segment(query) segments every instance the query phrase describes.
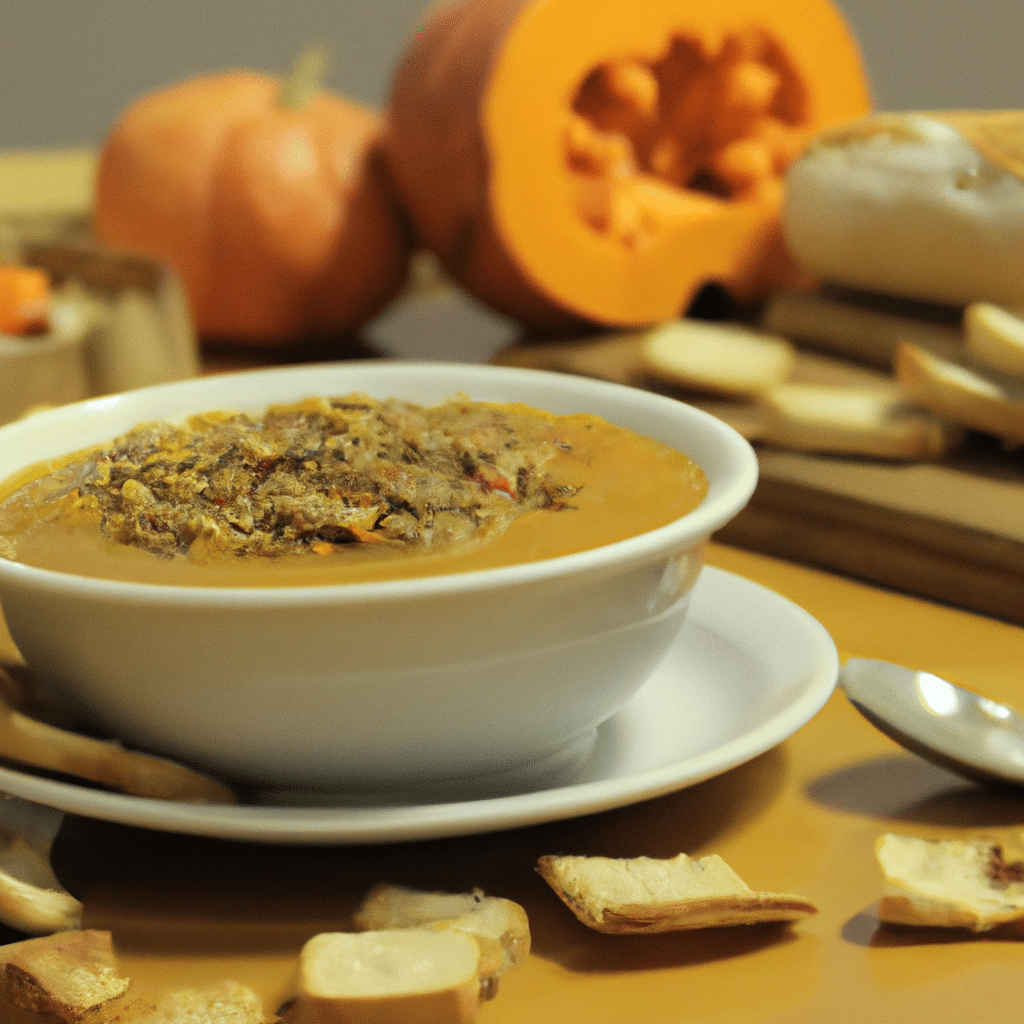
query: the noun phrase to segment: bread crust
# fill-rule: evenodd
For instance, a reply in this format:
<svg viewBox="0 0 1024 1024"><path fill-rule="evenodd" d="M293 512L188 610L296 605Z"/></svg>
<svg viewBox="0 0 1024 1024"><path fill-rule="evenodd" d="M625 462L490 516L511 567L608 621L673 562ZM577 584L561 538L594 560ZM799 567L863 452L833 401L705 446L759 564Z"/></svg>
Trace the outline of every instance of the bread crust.
<svg viewBox="0 0 1024 1024"><path fill-rule="evenodd" d="M666 860L643 857L628 859L573 856L543 856L538 861L537 870L582 923L597 931L609 934L639 934L763 923L798 921L817 912L815 905L798 895L752 891L717 854L695 859L681 854Z"/></svg>

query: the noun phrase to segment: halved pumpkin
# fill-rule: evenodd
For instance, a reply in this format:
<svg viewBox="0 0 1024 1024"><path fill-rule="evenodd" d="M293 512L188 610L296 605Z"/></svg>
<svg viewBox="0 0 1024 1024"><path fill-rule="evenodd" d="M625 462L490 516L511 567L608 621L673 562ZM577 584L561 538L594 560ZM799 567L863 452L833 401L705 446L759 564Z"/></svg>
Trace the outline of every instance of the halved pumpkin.
<svg viewBox="0 0 1024 1024"><path fill-rule="evenodd" d="M784 248L778 223L784 172L811 136L828 126L862 116L871 106L859 49L841 14L828 0L592 0L453 0L428 11L397 68L389 106L384 153L421 241L436 253L448 274L487 304L537 329L561 329L582 322L635 327L679 315L704 283L719 283L741 301L753 301L799 274Z"/></svg>

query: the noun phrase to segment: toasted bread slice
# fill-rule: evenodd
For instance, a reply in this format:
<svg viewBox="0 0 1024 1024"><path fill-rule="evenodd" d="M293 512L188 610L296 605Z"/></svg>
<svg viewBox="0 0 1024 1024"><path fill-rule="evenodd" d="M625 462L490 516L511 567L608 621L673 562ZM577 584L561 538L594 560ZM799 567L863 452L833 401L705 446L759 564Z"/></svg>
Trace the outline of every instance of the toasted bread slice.
<svg viewBox="0 0 1024 1024"><path fill-rule="evenodd" d="M111 934L105 931L91 930L75 930L58 934L25 940L0 947L0 1019L19 1018L29 1020L36 1014L41 1024L58 1021L62 1024L77 1024L91 1019L103 1007L120 999L128 989L129 979L120 975L113 950Z"/></svg>
<svg viewBox="0 0 1024 1024"><path fill-rule="evenodd" d="M666 860L643 857L628 859L576 856L544 856L538 861L538 871L582 923L595 930L612 934L635 934L772 922L796 921L818 912L814 905L800 896L752 891L717 854L695 859L682 854Z"/></svg>
<svg viewBox="0 0 1024 1024"><path fill-rule="evenodd" d="M762 440L780 447L796 451L857 455L890 460L919 461L936 459L954 449L963 438L963 430L910 403L902 389L894 383L888 388L845 386L789 382L772 389L763 399L766 417Z"/></svg>
<svg viewBox="0 0 1024 1024"><path fill-rule="evenodd" d="M1018 841L1014 847L985 840L934 840L887 833L876 842L876 855L885 876L878 916L885 922L910 925L964 928L979 932L1010 923L1024 922L1024 850Z"/></svg>
<svg viewBox="0 0 1024 1024"><path fill-rule="evenodd" d="M297 996L282 1018L282 1024L468 1024L475 1020L479 1003L480 946L471 935L455 930L407 928L353 933L321 933L308 941L301 952Z"/></svg>
<svg viewBox="0 0 1024 1024"><path fill-rule="evenodd" d="M981 363L992 368L1019 378L1024 378L1024 311L1006 309L990 303L978 302L968 305L964 313L964 332L967 351Z"/></svg>
<svg viewBox="0 0 1024 1024"><path fill-rule="evenodd" d="M993 370L987 371L963 361L948 360L910 344L900 345L896 358L896 377L912 400L941 417L975 430L993 435L1013 447L1024 443L1024 382Z"/></svg>
<svg viewBox="0 0 1024 1024"><path fill-rule="evenodd" d="M716 395L739 398L763 394L790 376L796 360L796 350L788 340L738 325L728 325L693 319L682 319L664 323L647 331L641 352L644 368L651 377L673 386Z"/></svg>
<svg viewBox="0 0 1024 1024"><path fill-rule="evenodd" d="M925 349L949 356L962 348L960 325L930 320L915 314L911 306L897 310L891 301L857 301L825 291L787 290L778 293L765 305L760 324L764 330L822 350L885 369L891 370L897 348L902 341L909 341Z"/></svg>
<svg viewBox="0 0 1024 1024"><path fill-rule="evenodd" d="M52 845L63 817L57 810L9 796L5 802L3 820L0 826L0 922L30 935L41 935L80 928L82 904L66 890L54 872L50 862Z"/></svg>
<svg viewBox="0 0 1024 1024"><path fill-rule="evenodd" d="M167 990L132 985L120 972L109 931L74 930L15 943L0 948L0 1020L7 1024L207 1024L265 1024L270 1019L258 995L252 989L231 980L208 987Z"/></svg>
<svg viewBox="0 0 1024 1024"><path fill-rule="evenodd" d="M232 789L219 781L176 762L125 748L115 741L101 740L64 729L28 716L7 703L4 694L18 691L18 684L7 670L0 666L0 734L5 757L31 766L84 778L135 796L191 802L236 803L238 798Z"/></svg>
<svg viewBox="0 0 1024 1024"><path fill-rule="evenodd" d="M481 954L480 972L483 998L491 998L496 993L498 977L523 961L529 953L531 941L528 919L525 911L519 904L503 898L487 896L480 890L464 893L426 892L388 883L379 883L367 893L354 918L355 927L363 931L413 927L463 931L471 936L479 943Z"/></svg>
<svg viewBox="0 0 1024 1024"><path fill-rule="evenodd" d="M31 935L44 935L78 928L81 924L82 906L79 900L66 891L53 874L48 863L23 841L15 839L0 850L0 861L4 866L0 871L0 922ZM53 881L36 883L19 876L23 865L37 866L40 872L47 871Z"/></svg>

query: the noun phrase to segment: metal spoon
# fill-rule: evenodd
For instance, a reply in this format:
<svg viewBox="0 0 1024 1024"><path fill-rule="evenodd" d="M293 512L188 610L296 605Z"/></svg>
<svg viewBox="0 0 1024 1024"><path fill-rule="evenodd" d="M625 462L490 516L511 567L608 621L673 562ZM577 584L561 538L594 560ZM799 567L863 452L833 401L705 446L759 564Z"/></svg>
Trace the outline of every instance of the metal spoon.
<svg viewBox="0 0 1024 1024"><path fill-rule="evenodd" d="M876 660L849 659L840 672L839 683L849 700L871 723L907 749L951 771L987 785L1024 787L1024 717L1013 709L927 673Z"/></svg>

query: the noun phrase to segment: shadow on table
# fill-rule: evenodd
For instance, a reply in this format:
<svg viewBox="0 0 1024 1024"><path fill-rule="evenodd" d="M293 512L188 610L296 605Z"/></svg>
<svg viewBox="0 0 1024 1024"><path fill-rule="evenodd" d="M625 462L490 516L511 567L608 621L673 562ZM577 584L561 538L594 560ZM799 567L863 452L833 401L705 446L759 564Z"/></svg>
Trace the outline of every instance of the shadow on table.
<svg viewBox="0 0 1024 1024"><path fill-rule="evenodd" d="M1008 943L1019 947L1022 936L1020 927L1010 924L975 933L967 928L950 928L882 923L878 915L876 903L847 921L842 930L842 939L848 943L867 949L884 949L919 948L996 943ZM908 966L906 960L900 960L898 967L890 963L889 969L897 973L895 979L904 984L912 980L907 976ZM926 977L932 973L931 969L918 967ZM876 970L882 970L885 962L875 961Z"/></svg>
<svg viewBox="0 0 1024 1024"><path fill-rule="evenodd" d="M808 797L829 810L923 825L959 827L998 827L1024 824L1024 791L991 789L971 783L920 758L897 754L873 759L832 772L816 780L808 786Z"/></svg>
<svg viewBox="0 0 1024 1024"><path fill-rule="evenodd" d="M536 952L577 970L629 970L734 956L788 938L786 928L715 929L697 943L686 936L643 936L628 952L581 925L534 870L539 856L550 854L665 857L703 851L760 814L772 801L785 775L785 750L782 746L720 776L684 790L621 809L509 831L458 838L367 846L299 847L251 844L164 833L67 816L51 857L59 878L85 905L85 926L112 930L123 946L188 955L231 946L230 953L292 947L319 931L349 929L352 914L371 884L387 881L423 889L459 892L476 888L515 900L527 909Z"/></svg>
<svg viewBox="0 0 1024 1024"><path fill-rule="evenodd" d="M825 775L808 786L808 797L830 810L850 814L874 817L904 824L951 830L1012 828L1024 826L1024 790L992 789L977 785L913 755L897 754L868 760ZM1020 928L1003 927L982 933L959 929L883 924L874 904L848 920L841 931L844 941L863 948L892 948L947 945L993 941L1021 942Z"/></svg>

